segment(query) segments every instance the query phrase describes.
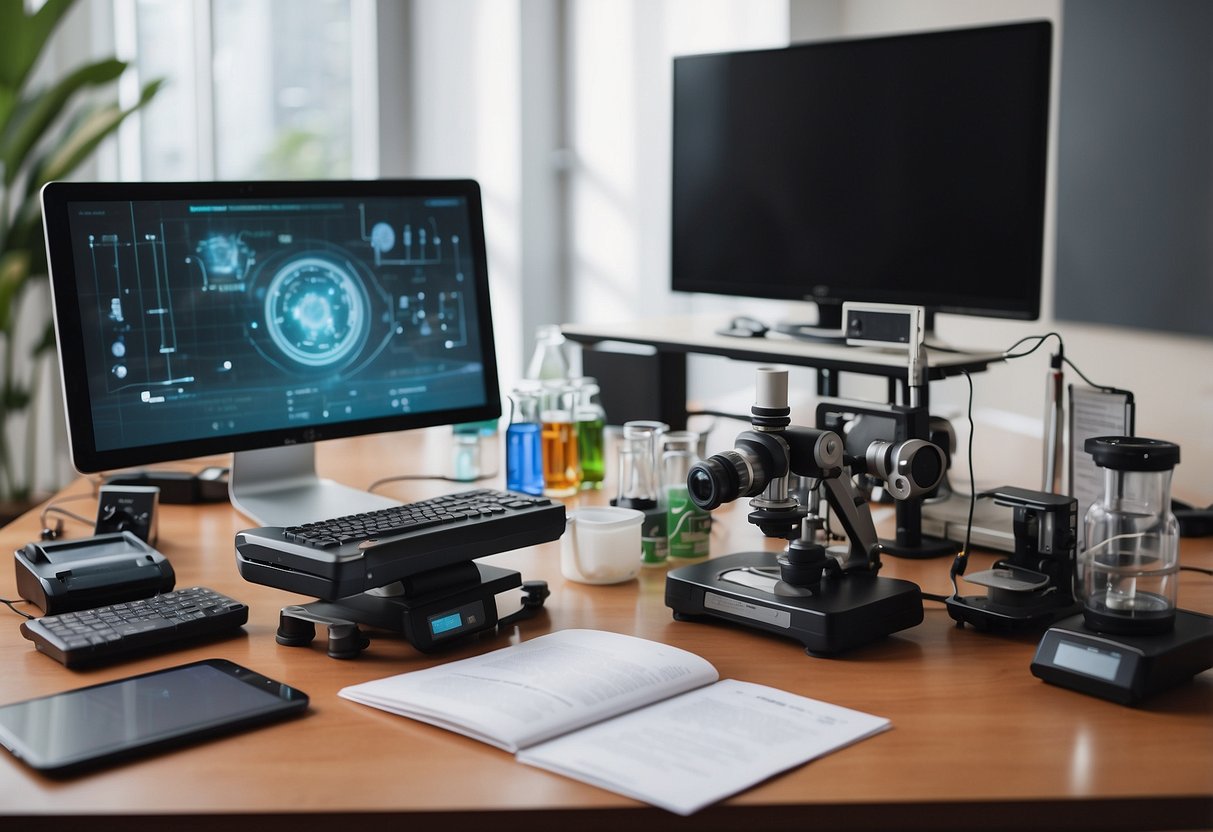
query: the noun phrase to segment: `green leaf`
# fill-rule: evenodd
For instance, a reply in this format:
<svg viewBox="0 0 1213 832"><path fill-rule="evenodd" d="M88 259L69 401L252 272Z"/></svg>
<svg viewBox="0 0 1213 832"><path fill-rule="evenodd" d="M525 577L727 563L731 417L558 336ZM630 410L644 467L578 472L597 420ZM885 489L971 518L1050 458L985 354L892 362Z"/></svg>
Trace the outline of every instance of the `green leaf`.
<svg viewBox="0 0 1213 832"><path fill-rule="evenodd" d="M33 16L25 14L24 0L0 0L0 84L14 91L20 88L35 64L51 34L76 0L47 0ZM0 112L0 124L4 120Z"/></svg>
<svg viewBox="0 0 1213 832"><path fill-rule="evenodd" d="M77 69L47 90L38 92L20 102L0 135L0 162L3 166L5 186L10 186L17 178L27 154L60 116L77 94L86 87L103 86L117 79L127 69L127 63L114 59L109 59L90 64Z"/></svg>
<svg viewBox="0 0 1213 832"><path fill-rule="evenodd" d="M163 85L163 80L156 80L145 86L138 101L131 107L124 110L112 103L87 112L73 126L66 138L31 170L26 189L26 198L36 200L38 190L48 181L65 178L90 156L99 144L116 130L124 120L151 100Z"/></svg>
<svg viewBox="0 0 1213 832"><path fill-rule="evenodd" d="M0 258L0 332L11 333L13 328L12 313L14 302L22 286L29 277L29 252L17 250L6 253Z"/></svg>
<svg viewBox="0 0 1213 832"><path fill-rule="evenodd" d="M31 398L27 390L22 386L13 385L5 389L0 397L0 404L2 404L6 414L12 414L23 410L30 404Z"/></svg>
<svg viewBox="0 0 1213 832"><path fill-rule="evenodd" d="M41 337L33 348L32 354L36 357L54 351L56 344L55 328L53 322L48 321L44 329Z"/></svg>

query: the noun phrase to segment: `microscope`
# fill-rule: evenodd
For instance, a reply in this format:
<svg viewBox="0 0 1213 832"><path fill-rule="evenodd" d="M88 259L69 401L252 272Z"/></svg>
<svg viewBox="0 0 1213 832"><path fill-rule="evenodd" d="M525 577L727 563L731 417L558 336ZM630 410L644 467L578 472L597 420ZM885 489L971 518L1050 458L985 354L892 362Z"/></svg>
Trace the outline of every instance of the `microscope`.
<svg viewBox="0 0 1213 832"><path fill-rule="evenodd" d="M759 367L750 429L737 436L734 448L694 464L687 479L691 499L706 511L743 497L751 498L748 520L769 537L790 539L782 555L764 551L734 554L671 570L667 575L665 601L677 621L717 618L799 640L811 656L830 656L919 624L924 619L920 587L909 581L878 577L882 550L867 503L854 486L851 477L863 474L882 480L895 500L913 499L933 489L942 478L946 464L942 449L924 440L872 441L861 454L847 454L843 439L833 431L790 425L787 369ZM792 493L790 482L793 475L809 479L811 492L820 489L848 538L844 547L828 549L816 539L821 523Z"/></svg>

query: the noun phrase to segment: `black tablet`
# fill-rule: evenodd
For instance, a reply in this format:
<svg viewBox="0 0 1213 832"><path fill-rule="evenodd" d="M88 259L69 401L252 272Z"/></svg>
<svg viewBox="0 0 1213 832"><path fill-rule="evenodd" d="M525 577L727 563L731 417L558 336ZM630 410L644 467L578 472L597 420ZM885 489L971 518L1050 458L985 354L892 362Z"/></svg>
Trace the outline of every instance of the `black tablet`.
<svg viewBox="0 0 1213 832"><path fill-rule="evenodd" d="M300 713L308 707L307 694L224 659L210 659L51 695L0 706L0 744L33 768L50 774L67 774L168 747L205 739Z"/></svg>

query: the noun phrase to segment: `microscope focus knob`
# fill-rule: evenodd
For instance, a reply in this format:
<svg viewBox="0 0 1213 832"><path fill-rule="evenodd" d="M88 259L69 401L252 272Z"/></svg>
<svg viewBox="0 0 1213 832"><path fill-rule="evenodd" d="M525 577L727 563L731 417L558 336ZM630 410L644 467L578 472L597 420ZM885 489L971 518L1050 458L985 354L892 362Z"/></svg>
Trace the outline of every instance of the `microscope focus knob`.
<svg viewBox="0 0 1213 832"><path fill-rule="evenodd" d="M896 443L880 440L872 442L865 453L868 471L886 482L890 494L898 501L925 495L939 484L946 469L946 458L942 449L926 440L911 439Z"/></svg>

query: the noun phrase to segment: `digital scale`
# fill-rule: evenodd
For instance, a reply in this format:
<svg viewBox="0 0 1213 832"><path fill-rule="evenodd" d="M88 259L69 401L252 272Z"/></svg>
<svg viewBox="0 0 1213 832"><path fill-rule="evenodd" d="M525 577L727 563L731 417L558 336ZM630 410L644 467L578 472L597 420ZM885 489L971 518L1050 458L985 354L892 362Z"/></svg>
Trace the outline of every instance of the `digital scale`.
<svg viewBox="0 0 1213 832"><path fill-rule="evenodd" d="M1213 617L1185 610L1176 610L1174 626L1169 632L1153 635L1109 635L1088 629L1081 614L1061 621L1044 634L1031 665L1031 674L1047 682L1126 705L1134 705L1147 697L1179 685L1213 666Z"/></svg>

